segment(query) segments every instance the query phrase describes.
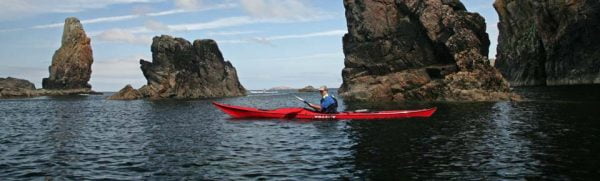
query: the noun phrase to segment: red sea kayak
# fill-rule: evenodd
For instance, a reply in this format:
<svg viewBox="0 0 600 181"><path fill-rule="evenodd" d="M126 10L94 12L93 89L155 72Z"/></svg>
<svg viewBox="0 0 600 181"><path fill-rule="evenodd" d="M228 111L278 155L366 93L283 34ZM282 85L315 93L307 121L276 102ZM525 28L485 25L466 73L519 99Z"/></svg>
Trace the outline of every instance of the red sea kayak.
<svg viewBox="0 0 600 181"><path fill-rule="evenodd" d="M334 114L324 114L307 109L298 107L290 108L282 108L269 110L230 105L213 102L215 106L227 114L234 118L265 118L288 119L392 119L418 117L430 117L436 110L436 108L416 110L400 110L390 111L368 112L341 112Z"/></svg>

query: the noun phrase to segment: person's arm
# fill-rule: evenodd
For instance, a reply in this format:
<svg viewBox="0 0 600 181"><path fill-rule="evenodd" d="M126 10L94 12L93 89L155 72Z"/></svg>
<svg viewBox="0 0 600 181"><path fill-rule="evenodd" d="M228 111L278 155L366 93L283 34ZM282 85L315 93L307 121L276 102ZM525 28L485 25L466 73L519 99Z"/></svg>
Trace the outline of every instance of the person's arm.
<svg viewBox="0 0 600 181"><path fill-rule="evenodd" d="M310 103L309 104L310 107L315 109L317 111L321 111L322 107L319 105L314 104Z"/></svg>

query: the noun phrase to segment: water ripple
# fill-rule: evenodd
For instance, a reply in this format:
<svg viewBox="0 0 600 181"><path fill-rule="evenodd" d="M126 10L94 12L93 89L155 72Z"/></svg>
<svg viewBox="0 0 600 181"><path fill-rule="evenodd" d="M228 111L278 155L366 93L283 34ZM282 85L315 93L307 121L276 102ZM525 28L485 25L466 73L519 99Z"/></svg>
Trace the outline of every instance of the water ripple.
<svg viewBox="0 0 600 181"><path fill-rule="evenodd" d="M26 99L0 100L0 178L23 180L204 180L336 180L343 179L358 180L365 179L380 180L456 180L591 179L600 175L599 162L600 141L599 103L594 101L564 101L547 103L551 100L519 102L479 103L410 103L393 105L381 104L366 105L362 104L348 105L349 108L393 109L438 106L438 112L429 119L415 119L371 121L357 120L350 121L242 120L230 119L211 105L212 100L106 101L104 95ZM292 96L300 96L317 103L319 97L309 93L284 92L280 94L217 99L218 102L267 108L304 106ZM340 100L342 110L346 105Z"/></svg>

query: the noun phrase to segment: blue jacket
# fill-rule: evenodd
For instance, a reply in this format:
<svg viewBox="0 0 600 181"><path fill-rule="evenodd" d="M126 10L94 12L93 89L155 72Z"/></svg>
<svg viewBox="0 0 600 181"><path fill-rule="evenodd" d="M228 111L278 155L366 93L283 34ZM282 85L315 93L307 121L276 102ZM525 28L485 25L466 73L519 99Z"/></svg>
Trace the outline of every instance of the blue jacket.
<svg viewBox="0 0 600 181"><path fill-rule="evenodd" d="M321 112L326 113L337 113L337 101L333 96L329 95L328 95L323 98L322 98L320 102L321 104Z"/></svg>

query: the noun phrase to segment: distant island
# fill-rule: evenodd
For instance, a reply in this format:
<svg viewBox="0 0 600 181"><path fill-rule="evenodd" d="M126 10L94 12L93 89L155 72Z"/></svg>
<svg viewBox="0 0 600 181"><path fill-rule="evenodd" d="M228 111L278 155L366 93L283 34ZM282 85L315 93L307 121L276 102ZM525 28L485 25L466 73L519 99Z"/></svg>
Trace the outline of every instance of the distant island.
<svg viewBox="0 0 600 181"><path fill-rule="evenodd" d="M267 90L277 91L280 90L292 90L296 89L288 86L277 86L279 87L274 87Z"/></svg>
<svg viewBox="0 0 600 181"><path fill-rule="evenodd" d="M299 89L298 88L298 92L317 92L318 90L312 86L310 85L307 86L303 88Z"/></svg>

